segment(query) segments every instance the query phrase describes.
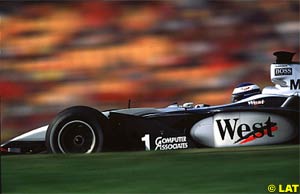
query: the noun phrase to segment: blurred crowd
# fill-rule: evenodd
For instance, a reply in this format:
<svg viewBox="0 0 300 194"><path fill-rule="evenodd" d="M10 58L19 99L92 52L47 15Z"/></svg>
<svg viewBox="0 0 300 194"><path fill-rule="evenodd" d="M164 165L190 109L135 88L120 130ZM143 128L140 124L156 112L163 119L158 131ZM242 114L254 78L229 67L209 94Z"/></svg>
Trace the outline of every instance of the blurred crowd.
<svg viewBox="0 0 300 194"><path fill-rule="evenodd" d="M101 109L126 108L130 98L132 107L163 107L174 102L184 103L189 101L197 103L218 104L230 102L232 89L239 83L245 81L253 82L262 87L271 84L269 77L269 64L275 61L273 51L284 50L296 52L299 59L299 0L288 1L280 0L262 1L258 0L244 1L234 0L216 1L178 0L176 1L147 1L143 2L101 1L84 1L0 2L1 51L0 56L1 63L0 76L1 111L2 122L1 141L21 133L48 123L59 110L74 105L87 105Z"/></svg>

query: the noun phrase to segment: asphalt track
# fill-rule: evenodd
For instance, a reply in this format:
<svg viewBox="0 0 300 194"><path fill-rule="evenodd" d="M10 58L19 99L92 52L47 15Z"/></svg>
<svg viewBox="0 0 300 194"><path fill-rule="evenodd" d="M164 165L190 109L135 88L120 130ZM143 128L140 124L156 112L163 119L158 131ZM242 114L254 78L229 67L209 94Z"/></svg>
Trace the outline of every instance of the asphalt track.
<svg viewBox="0 0 300 194"><path fill-rule="evenodd" d="M1 156L1 163L2 193L141 193L230 193L268 193L267 188L269 184L274 184L277 188L275 194L278 190L278 184L282 185L299 183L299 145L282 145L275 146L211 149L195 149L175 151L159 152L133 152L111 153L103 153L87 155L46 155Z"/></svg>

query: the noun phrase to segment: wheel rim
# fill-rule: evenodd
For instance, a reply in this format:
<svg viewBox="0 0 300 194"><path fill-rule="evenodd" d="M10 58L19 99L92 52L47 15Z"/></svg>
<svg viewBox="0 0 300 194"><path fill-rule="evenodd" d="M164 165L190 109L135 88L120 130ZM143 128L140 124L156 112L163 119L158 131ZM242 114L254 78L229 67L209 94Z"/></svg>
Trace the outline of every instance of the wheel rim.
<svg viewBox="0 0 300 194"><path fill-rule="evenodd" d="M65 124L59 132L58 137L58 146L61 152L64 153L91 153L95 147L96 143L96 136L94 131L91 126L87 123L83 121L79 120L75 120L69 122Z"/></svg>

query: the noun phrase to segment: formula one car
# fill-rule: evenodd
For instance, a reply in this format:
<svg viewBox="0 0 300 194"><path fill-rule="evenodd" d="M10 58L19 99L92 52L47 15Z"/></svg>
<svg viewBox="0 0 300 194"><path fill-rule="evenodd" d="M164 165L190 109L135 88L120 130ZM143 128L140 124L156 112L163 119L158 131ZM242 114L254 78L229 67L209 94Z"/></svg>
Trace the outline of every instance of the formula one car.
<svg viewBox="0 0 300 194"><path fill-rule="evenodd" d="M237 94L243 94L244 98L234 99L233 103L216 106L210 106L203 104L193 105L193 103L186 103L182 105L173 104L165 108L133 108L105 111L101 112L95 109L83 106L71 107L59 113L49 125L36 129L14 138L1 145L1 153L89 153L105 151L140 150L167 150L203 147L222 147L247 146L289 143L299 143L299 136L300 66L299 62L292 62L293 53L281 51L273 54L277 57L276 63L271 64L271 80L275 86L265 88L254 95L250 95L251 88L257 90L252 84L245 84L235 89L232 97L237 97Z"/></svg>

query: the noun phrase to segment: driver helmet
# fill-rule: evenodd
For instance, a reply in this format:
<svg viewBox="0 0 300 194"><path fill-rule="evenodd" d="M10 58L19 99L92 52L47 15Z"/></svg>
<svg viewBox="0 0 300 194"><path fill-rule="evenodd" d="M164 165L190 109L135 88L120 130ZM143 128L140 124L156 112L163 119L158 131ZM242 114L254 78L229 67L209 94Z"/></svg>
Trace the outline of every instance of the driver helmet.
<svg viewBox="0 0 300 194"><path fill-rule="evenodd" d="M233 91L232 96L232 102L236 102L249 97L254 95L259 94L261 93L261 89L255 84L247 82L239 84Z"/></svg>

